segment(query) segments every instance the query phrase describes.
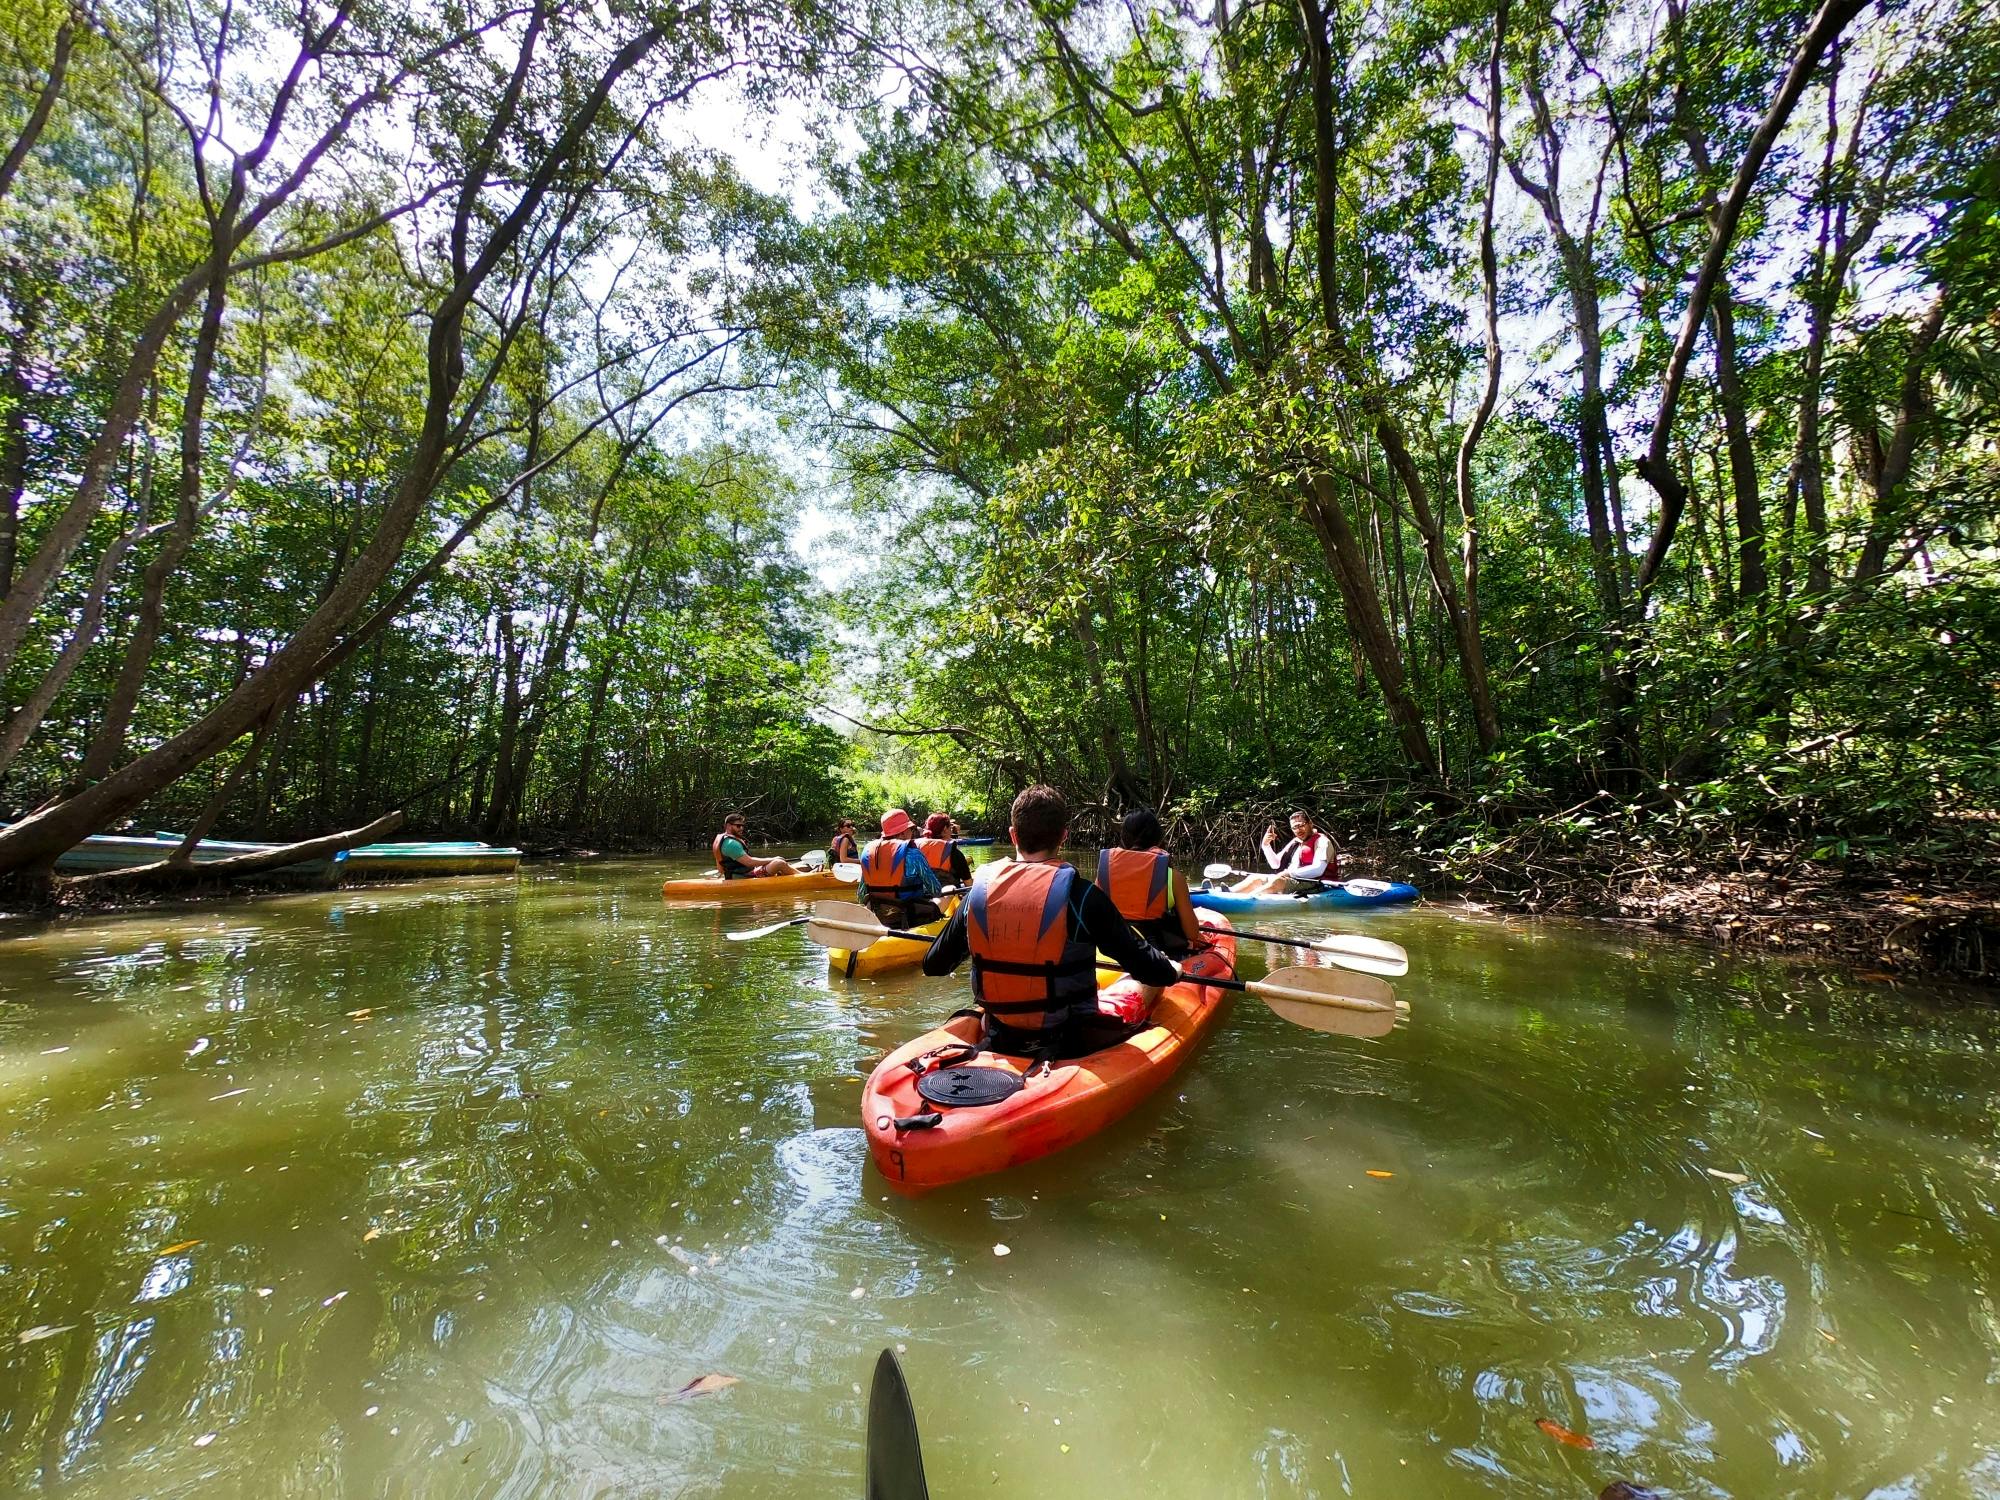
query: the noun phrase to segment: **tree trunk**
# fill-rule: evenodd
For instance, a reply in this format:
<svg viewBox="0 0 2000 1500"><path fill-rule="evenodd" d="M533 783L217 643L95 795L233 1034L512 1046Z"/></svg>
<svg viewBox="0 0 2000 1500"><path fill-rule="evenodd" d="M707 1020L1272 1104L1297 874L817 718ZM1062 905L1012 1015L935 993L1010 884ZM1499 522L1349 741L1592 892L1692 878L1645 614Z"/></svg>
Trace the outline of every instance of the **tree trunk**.
<svg viewBox="0 0 2000 1500"><path fill-rule="evenodd" d="M1669 453L1682 385L1701 327L1707 322L1711 300L1722 277L1744 206L1770 152L1821 59L1846 25L1867 6L1867 0L1824 0L1794 53L1786 78L1753 135L1711 228L1710 237L1663 380L1649 448L1636 467L1660 496L1660 516L1637 580L1642 602L1656 584L1686 504L1687 493L1673 467Z"/></svg>
<svg viewBox="0 0 2000 1500"><path fill-rule="evenodd" d="M1302 497L1304 509L1320 541L1324 557L1337 582L1347 623L1382 691L1393 728L1407 763L1426 775L1435 775L1436 765L1421 709L1409 693L1400 650L1387 628L1380 601L1361 548L1342 507L1334 482L1323 471L1314 473Z"/></svg>
<svg viewBox="0 0 2000 1500"><path fill-rule="evenodd" d="M1736 528L1737 567L1736 604L1752 611L1762 603L1768 588L1762 499L1737 355L1734 312L1728 277L1718 277L1711 317L1715 349L1716 395L1723 420Z"/></svg>

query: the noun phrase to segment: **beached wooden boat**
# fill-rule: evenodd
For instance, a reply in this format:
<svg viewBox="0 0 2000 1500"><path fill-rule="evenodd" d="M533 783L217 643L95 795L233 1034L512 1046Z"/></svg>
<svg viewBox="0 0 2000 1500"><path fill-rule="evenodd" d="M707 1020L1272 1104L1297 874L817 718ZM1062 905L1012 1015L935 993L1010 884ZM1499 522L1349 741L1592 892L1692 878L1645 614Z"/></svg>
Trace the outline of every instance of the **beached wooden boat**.
<svg viewBox="0 0 2000 1500"><path fill-rule="evenodd" d="M268 876L290 880L408 879L471 874L508 874L517 870L522 851L473 841L376 843L265 872ZM132 868L164 860L180 847L184 835L165 831L152 834L94 834L59 857L55 868L64 873L79 874ZM205 839L196 845L192 861L198 866L238 856L268 852L278 844Z"/></svg>
<svg viewBox="0 0 2000 1500"><path fill-rule="evenodd" d="M385 843L368 844L348 851L340 869L342 880L377 879L398 879L458 875L493 875L514 873L522 857L519 848L492 846L478 841Z"/></svg>
<svg viewBox="0 0 2000 1500"><path fill-rule="evenodd" d="M163 861L177 850L186 836L168 831L149 834L94 834L58 857L55 868L61 873L82 874L133 868ZM192 858L197 866L239 856L269 852L276 844L205 839L196 845ZM337 878L344 853L280 867L264 874L278 879L331 880Z"/></svg>

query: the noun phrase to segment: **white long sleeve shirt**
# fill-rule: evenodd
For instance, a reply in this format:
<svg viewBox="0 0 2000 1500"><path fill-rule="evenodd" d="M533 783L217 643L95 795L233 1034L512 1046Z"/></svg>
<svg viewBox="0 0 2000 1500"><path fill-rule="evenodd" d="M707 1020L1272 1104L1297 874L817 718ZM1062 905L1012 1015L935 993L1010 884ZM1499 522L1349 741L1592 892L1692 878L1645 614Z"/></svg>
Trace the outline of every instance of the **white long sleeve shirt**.
<svg viewBox="0 0 2000 1500"><path fill-rule="evenodd" d="M1331 841L1323 832L1315 831L1311 839L1303 843L1295 838L1275 852L1269 843L1262 846L1262 853L1273 871L1281 871L1291 878L1301 880L1318 880L1324 878L1334 855Z"/></svg>

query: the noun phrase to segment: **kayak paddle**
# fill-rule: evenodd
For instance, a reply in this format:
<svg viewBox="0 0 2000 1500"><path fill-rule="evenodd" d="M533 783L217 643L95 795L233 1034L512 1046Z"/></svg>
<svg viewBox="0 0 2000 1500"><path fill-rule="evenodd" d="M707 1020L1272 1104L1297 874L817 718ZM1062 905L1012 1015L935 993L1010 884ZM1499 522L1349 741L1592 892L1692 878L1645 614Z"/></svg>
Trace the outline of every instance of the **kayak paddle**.
<svg viewBox="0 0 2000 1500"><path fill-rule="evenodd" d="M1300 966L1277 971L1260 982L1217 977L1189 976L1187 983L1254 995L1282 1018L1309 1029L1363 1037L1387 1035L1393 1028L1398 1012L1393 990L1381 980L1325 968ZM861 951L886 937L899 937L930 941L926 936L888 928L866 908L854 903L819 901L807 926L808 939L823 946Z"/></svg>
<svg viewBox="0 0 2000 1500"><path fill-rule="evenodd" d="M799 916L755 929L724 933L725 938L732 941L746 941L764 938L793 927L806 924L813 920L811 916ZM946 887L935 894L940 897L962 894L969 886ZM928 943L932 940L928 936L918 935L918 940ZM836 873L844 867L836 866Z"/></svg>
<svg viewBox="0 0 2000 1500"><path fill-rule="evenodd" d="M914 1410L905 1379L893 1351L885 1348L878 1359L873 1379L867 1416L864 1500L928 1500Z"/></svg>
<svg viewBox="0 0 2000 1500"><path fill-rule="evenodd" d="M1231 928L1234 937L1322 953L1338 965L1361 972L1399 978L1408 972L1408 953L1401 946L1385 940L1355 935L1331 934L1315 941ZM1203 931L1219 931L1223 929L1204 926Z"/></svg>

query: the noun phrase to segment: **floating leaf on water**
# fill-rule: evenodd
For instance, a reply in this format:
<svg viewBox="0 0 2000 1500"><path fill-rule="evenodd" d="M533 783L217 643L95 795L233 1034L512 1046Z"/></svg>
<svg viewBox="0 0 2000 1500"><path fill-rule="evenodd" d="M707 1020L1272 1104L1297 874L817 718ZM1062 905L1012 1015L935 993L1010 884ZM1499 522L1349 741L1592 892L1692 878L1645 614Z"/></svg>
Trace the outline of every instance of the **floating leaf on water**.
<svg viewBox="0 0 2000 1500"><path fill-rule="evenodd" d="M1064 1443L1059 1445L1061 1453L1066 1454L1070 1451L1070 1444Z"/></svg>
<svg viewBox="0 0 2000 1500"><path fill-rule="evenodd" d="M1548 1418L1537 1419L1535 1424L1544 1434L1565 1445L1592 1451L1597 1446L1592 1438L1579 1434Z"/></svg>
<svg viewBox="0 0 2000 1500"><path fill-rule="evenodd" d="M700 1376L670 1395L659 1398L662 1404L669 1402L720 1392L740 1383L740 1377L712 1372Z"/></svg>
<svg viewBox="0 0 2000 1500"><path fill-rule="evenodd" d="M199 1239L188 1239L162 1248L155 1253L162 1256L179 1253L197 1246L204 1242Z"/></svg>
<svg viewBox="0 0 2000 1500"><path fill-rule="evenodd" d="M18 1336L18 1342L23 1345L57 1336L72 1329L78 1325L38 1325L23 1331Z"/></svg>
<svg viewBox="0 0 2000 1500"><path fill-rule="evenodd" d="M993 1245L993 1254L997 1257L1005 1257L1012 1253L1009 1246L1003 1243Z"/></svg>
<svg viewBox="0 0 2000 1500"><path fill-rule="evenodd" d="M1822 1328L1816 1330L1822 1338L1830 1344L1837 1344L1838 1341L1835 1335L1827 1329Z"/></svg>
<svg viewBox="0 0 2000 1500"><path fill-rule="evenodd" d="M851 1300L861 1300L865 1295L865 1288L858 1286L850 1291L849 1295Z"/></svg>
<svg viewBox="0 0 2000 1500"><path fill-rule="evenodd" d="M1751 1180L1747 1175L1716 1169L1711 1167L1705 1169L1710 1176L1733 1185L1742 1185L1747 1183Z"/></svg>
<svg viewBox="0 0 2000 1500"><path fill-rule="evenodd" d="M382 1232L381 1227L372 1227L366 1231L362 1237L364 1243L371 1241L379 1237Z"/></svg>
<svg viewBox="0 0 2000 1500"><path fill-rule="evenodd" d="M1366 1169L1366 1176L1376 1179L1389 1179L1393 1178L1393 1173L1387 1170L1371 1169Z"/></svg>
<svg viewBox="0 0 2000 1500"><path fill-rule="evenodd" d="M346 1013L349 1018L366 1018L372 1014L373 1007L364 1007Z"/></svg>

